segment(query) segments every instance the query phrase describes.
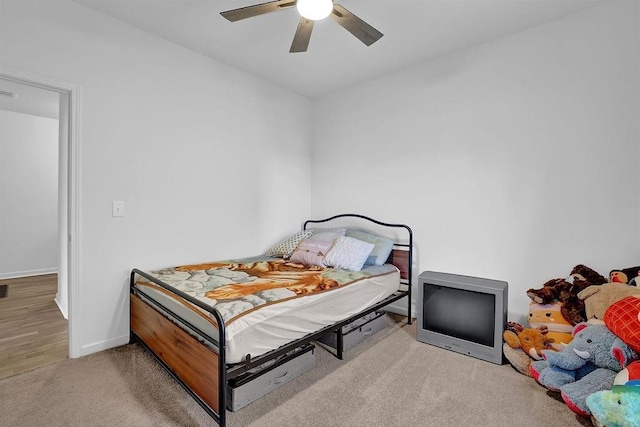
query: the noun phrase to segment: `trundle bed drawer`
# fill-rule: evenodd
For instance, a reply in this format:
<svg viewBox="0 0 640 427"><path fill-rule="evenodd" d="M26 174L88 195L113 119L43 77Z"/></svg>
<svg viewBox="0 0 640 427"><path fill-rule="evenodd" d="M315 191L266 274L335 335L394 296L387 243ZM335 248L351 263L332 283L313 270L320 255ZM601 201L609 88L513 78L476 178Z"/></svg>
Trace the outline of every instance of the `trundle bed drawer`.
<svg viewBox="0 0 640 427"><path fill-rule="evenodd" d="M258 368L256 372L252 372L230 380L228 385L227 404L227 408L232 411L236 411L249 404L306 372L314 367L316 361L315 350L315 346L311 345L307 345L285 356L277 362L263 368Z"/></svg>
<svg viewBox="0 0 640 427"><path fill-rule="evenodd" d="M343 351L347 351L371 336L387 327L388 323L385 312L375 312L370 316L366 316L342 327L343 339ZM322 337L318 341L332 348L337 348L337 334L333 333Z"/></svg>

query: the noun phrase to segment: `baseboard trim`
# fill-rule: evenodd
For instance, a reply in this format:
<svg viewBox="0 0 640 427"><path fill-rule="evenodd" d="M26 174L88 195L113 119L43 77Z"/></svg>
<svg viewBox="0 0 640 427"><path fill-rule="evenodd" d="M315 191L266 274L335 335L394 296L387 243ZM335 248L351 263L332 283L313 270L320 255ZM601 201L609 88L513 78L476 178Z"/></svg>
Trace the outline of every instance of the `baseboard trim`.
<svg viewBox="0 0 640 427"><path fill-rule="evenodd" d="M0 279L9 279L33 276L43 275L56 273L58 272L57 268L48 268L44 269L40 269L23 271L18 272L0 273Z"/></svg>
<svg viewBox="0 0 640 427"><path fill-rule="evenodd" d="M399 300L384 307L383 309L390 312L406 316L407 314L407 304L403 297L402 299ZM416 308L415 303L416 302L412 301L412 315L411 313L412 318L416 318Z"/></svg>
<svg viewBox="0 0 640 427"><path fill-rule="evenodd" d="M81 356L85 356L94 353L112 348L121 346L129 343L130 339L130 335L128 333L127 335L114 338L82 346L81 351Z"/></svg>
<svg viewBox="0 0 640 427"><path fill-rule="evenodd" d="M54 297L54 301L58 307L62 314L65 319L68 320L67 304L66 303L60 296L57 292L55 299Z"/></svg>

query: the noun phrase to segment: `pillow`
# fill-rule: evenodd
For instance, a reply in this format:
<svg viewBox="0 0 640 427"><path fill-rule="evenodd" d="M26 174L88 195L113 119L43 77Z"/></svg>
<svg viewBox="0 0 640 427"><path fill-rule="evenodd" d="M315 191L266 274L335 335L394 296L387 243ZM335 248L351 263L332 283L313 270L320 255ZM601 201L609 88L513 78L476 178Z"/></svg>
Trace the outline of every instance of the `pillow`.
<svg viewBox="0 0 640 427"><path fill-rule="evenodd" d="M394 241L392 239L385 237L376 235L363 230L353 229L348 229L346 235L346 236L374 244L375 246L371 253L365 262L365 265L383 265L387 260L393 248Z"/></svg>
<svg viewBox="0 0 640 427"><path fill-rule="evenodd" d="M339 236L345 236L347 229L345 228L328 228L324 229L320 228L318 229L311 229L313 235L309 238L312 240L327 241L332 242L336 240Z"/></svg>
<svg viewBox="0 0 640 427"><path fill-rule="evenodd" d="M375 244L366 242L353 238L344 236L340 236L335 241L333 245L325 257L324 261L325 265L347 270L356 271L360 271L364 263L373 249Z"/></svg>
<svg viewBox="0 0 640 427"><path fill-rule="evenodd" d="M307 238L302 240L293 253L290 259L291 262L324 267L323 259L331 247L333 243L332 241L328 241L312 240Z"/></svg>
<svg viewBox="0 0 640 427"><path fill-rule="evenodd" d="M640 353L640 296L628 296L610 305L606 311L604 317L604 322L608 329L635 351Z"/></svg>
<svg viewBox="0 0 640 427"><path fill-rule="evenodd" d="M336 233L344 236L347 231L347 228L343 227L324 228L320 227L321 228L310 228L309 230L316 234L324 232Z"/></svg>
<svg viewBox="0 0 640 427"><path fill-rule="evenodd" d="M282 240L275 244L264 253L268 256L288 258L291 254L296 248L302 239L310 237L314 231L309 230L305 230L296 233Z"/></svg>

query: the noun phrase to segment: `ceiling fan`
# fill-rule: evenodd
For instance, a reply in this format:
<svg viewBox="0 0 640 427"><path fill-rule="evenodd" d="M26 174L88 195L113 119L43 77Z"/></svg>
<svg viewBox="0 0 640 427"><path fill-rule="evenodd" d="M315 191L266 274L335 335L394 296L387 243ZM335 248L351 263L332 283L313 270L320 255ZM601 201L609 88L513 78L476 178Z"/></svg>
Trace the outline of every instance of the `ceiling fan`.
<svg viewBox="0 0 640 427"><path fill-rule="evenodd" d="M277 0L222 12L222 16L232 22L289 8L296 6L301 16L289 53L307 52L314 21L323 19L330 16L334 20L366 45L369 46L382 37L382 33L340 5L334 4L332 0Z"/></svg>

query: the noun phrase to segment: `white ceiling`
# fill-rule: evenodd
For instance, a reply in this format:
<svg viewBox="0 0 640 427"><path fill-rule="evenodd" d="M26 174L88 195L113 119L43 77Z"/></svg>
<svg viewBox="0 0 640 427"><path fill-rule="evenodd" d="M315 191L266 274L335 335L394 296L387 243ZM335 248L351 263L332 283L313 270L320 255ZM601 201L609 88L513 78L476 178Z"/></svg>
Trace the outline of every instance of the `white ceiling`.
<svg viewBox="0 0 640 427"><path fill-rule="evenodd" d="M546 23L594 6L605 0L334 0L382 32L385 36L368 48L335 22L329 19L315 23L307 53L288 54L299 18L296 9L292 8L231 23L221 16L219 12L265 2L261 0L74 0L80 4L115 18L181 46L237 68L310 98L316 97L463 49L474 46Z"/></svg>

